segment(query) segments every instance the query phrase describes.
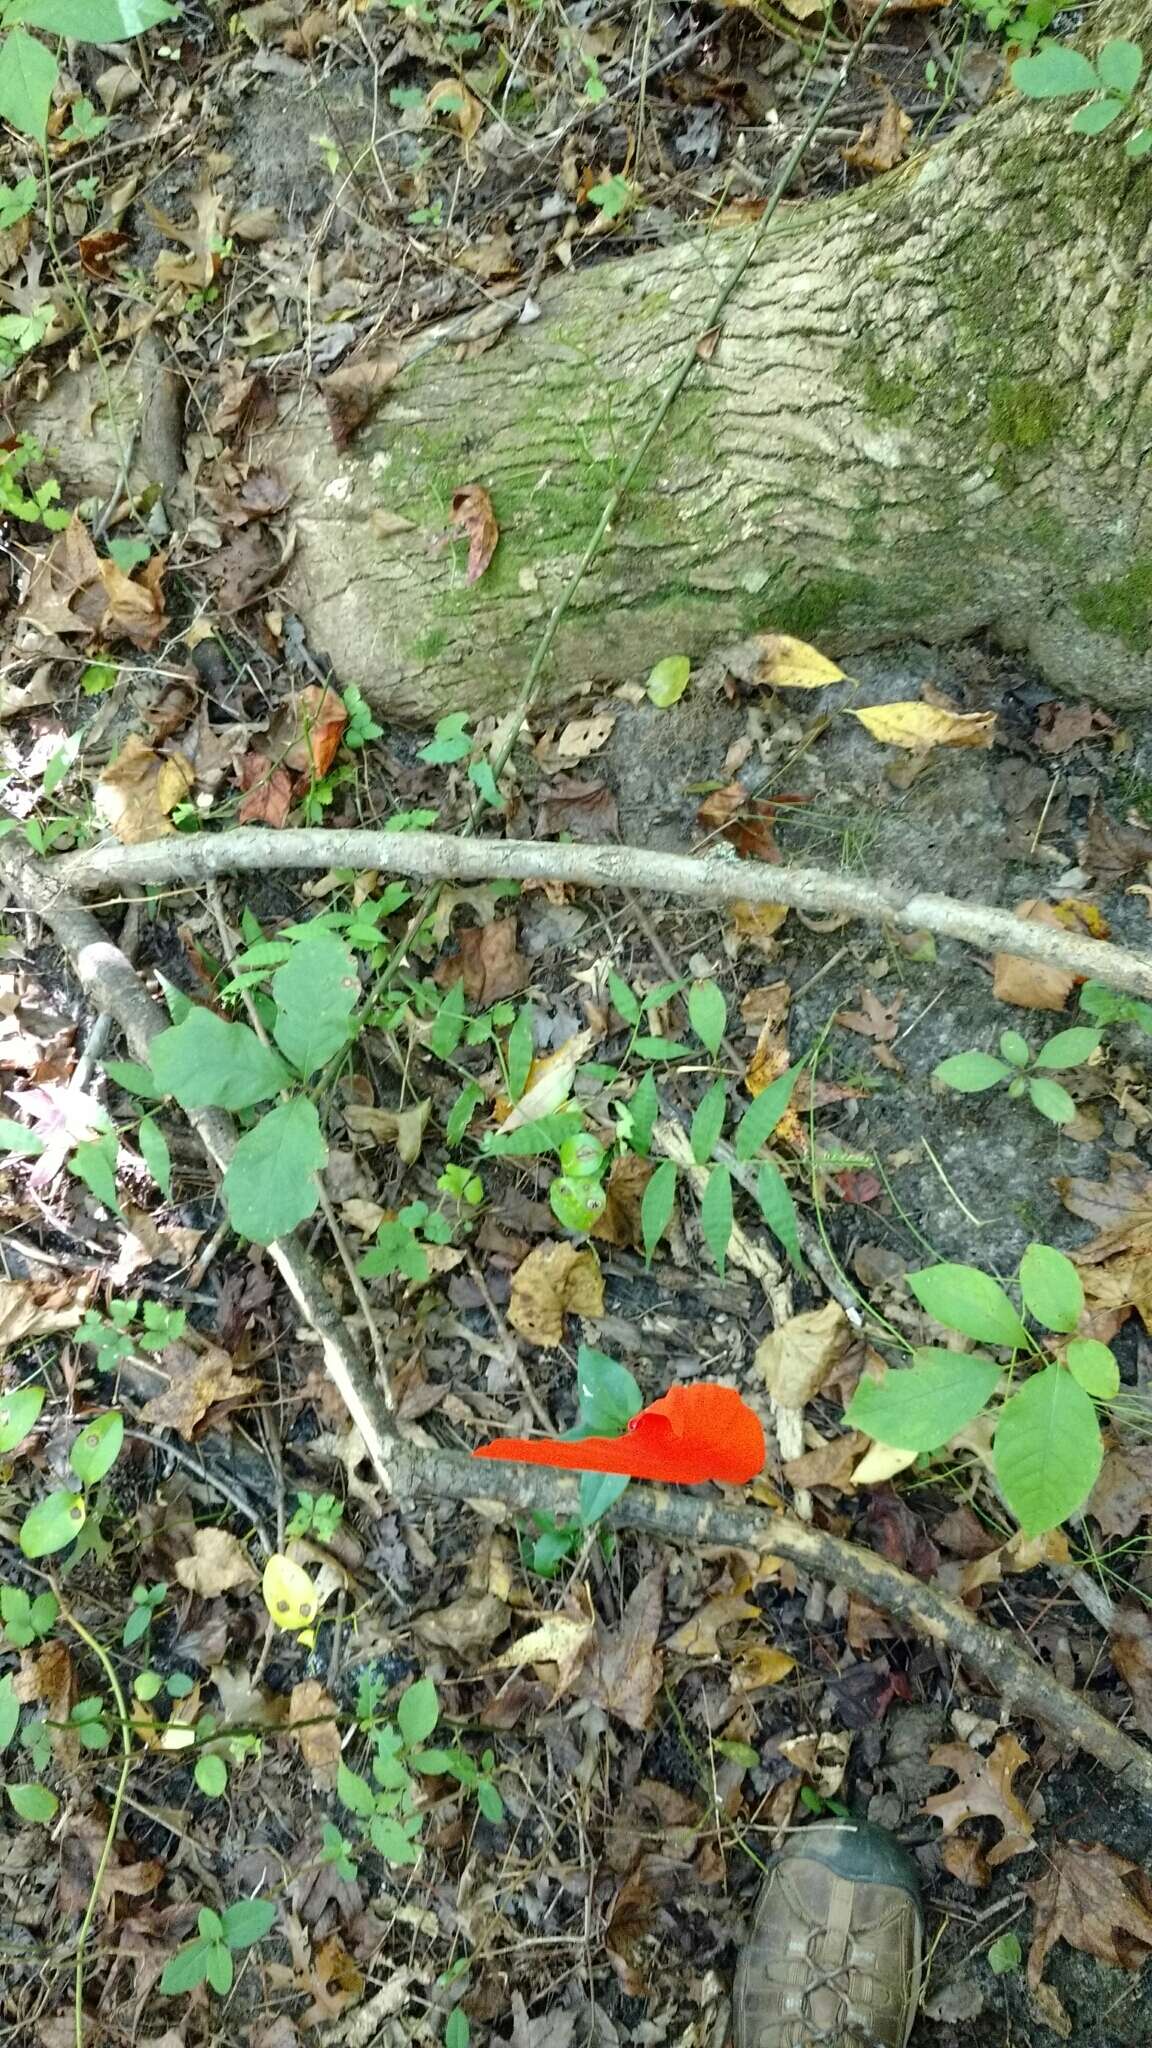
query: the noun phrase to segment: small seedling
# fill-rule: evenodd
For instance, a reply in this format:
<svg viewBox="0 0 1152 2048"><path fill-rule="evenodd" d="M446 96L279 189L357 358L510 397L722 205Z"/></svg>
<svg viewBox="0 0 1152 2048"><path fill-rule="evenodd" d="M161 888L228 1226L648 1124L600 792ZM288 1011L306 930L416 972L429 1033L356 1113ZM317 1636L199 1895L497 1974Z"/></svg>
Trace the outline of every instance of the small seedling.
<svg viewBox="0 0 1152 2048"><path fill-rule="evenodd" d="M205 1981L216 1994L226 1996L234 1981L234 1955L266 1936L274 1923L277 1908L274 1901L256 1898L233 1903L220 1915L205 1907L198 1914L198 1939L183 1945L167 1963L159 1984L163 1995L174 1996L190 1992Z"/></svg>
<svg viewBox="0 0 1152 2048"><path fill-rule="evenodd" d="M1060 43L1048 43L1011 65L1012 83L1024 96L1043 100L1076 99L1083 101L1067 124L1071 132L1095 137L1123 118L1139 111L1137 92L1144 69L1144 55L1138 43L1122 38L1112 38L1101 47L1094 62L1078 50ZM1152 153L1152 126L1142 125L1124 141L1125 154L1134 160Z"/></svg>
<svg viewBox="0 0 1152 2048"><path fill-rule="evenodd" d="M286 1539L312 1535L327 1545L332 1542L343 1516L343 1505L333 1494L315 1495L306 1491L298 1491L296 1495L297 1506L285 1529Z"/></svg>
<svg viewBox="0 0 1152 2048"><path fill-rule="evenodd" d="M1051 1077L1052 1072L1069 1070L1087 1064L1100 1045L1101 1031L1075 1025L1050 1037L1035 1055L1019 1031L1007 1030L999 1037L1000 1059L977 1050L949 1056L934 1069L933 1078L961 1094L980 1094L1004 1084L1010 1099L1027 1098L1038 1113L1059 1126L1071 1123L1077 1115L1077 1105L1067 1090Z"/></svg>

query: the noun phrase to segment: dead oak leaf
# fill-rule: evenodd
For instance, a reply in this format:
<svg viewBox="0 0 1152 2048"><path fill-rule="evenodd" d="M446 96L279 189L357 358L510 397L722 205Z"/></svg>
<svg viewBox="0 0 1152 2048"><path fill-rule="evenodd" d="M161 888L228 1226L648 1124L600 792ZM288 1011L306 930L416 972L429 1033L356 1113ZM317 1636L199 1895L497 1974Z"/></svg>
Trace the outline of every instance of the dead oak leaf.
<svg viewBox="0 0 1152 2048"><path fill-rule="evenodd" d="M341 1741L337 1706L318 1679L307 1679L297 1683L292 1690L286 1727L297 1743L301 1756L311 1773L313 1786L318 1790L334 1787L341 1756Z"/></svg>
<svg viewBox="0 0 1152 2048"><path fill-rule="evenodd" d="M772 832L777 802L752 797L739 781L735 781L712 792L704 799L697 812L697 822L708 834L718 834L732 844L742 856L777 864L781 857Z"/></svg>
<svg viewBox="0 0 1152 2048"><path fill-rule="evenodd" d="M248 1555L236 1537L223 1529L202 1527L194 1532L192 1554L181 1558L174 1564L177 1581L187 1590L205 1598L235 1590L246 1590L259 1584L259 1577Z"/></svg>
<svg viewBox="0 0 1152 2048"><path fill-rule="evenodd" d="M434 976L439 985L448 987L462 976L466 998L479 1008L486 1008L523 990L529 979L529 963L518 950L515 918L494 918L486 925L461 928L457 935L458 957L441 963Z"/></svg>
<svg viewBox="0 0 1152 2048"><path fill-rule="evenodd" d="M592 843L614 838L618 835L619 819L616 798L604 782L560 774L556 776L541 792L534 831L535 838L546 838L565 833L577 840Z"/></svg>
<svg viewBox="0 0 1152 2048"><path fill-rule="evenodd" d="M198 1426L210 1409L221 1402L235 1403L251 1399L259 1389L257 1380L237 1374L228 1352L210 1343L202 1351L181 1340L166 1347L158 1363L170 1379L168 1390L152 1398L142 1410L142 1421L153 1426L175 1429L186 1441L191 1441Z"/></svg>
<svg viewBox="0 0 1152 2048"><path fill-rule="evenodd" d="M129 734L117 758L98 779L92 792L95 810L123 844L141 844L175 832L170 813L187 798L193 785L193 770L182 753L161 756L136 734Z"/></svg>
<svg viewBox="0 0 1152 2048"><path fill-rule="evenodd" d="M77 1327L84 1314L87 1301L80 1298L74 1286L17 1279L0 1279L0 1350L25 1342L30 1339Z"/></svg>
<svg viewBox="0 0 1152 2048"><path fill-rule="evenodd" d="M344 449L360 429L373 415L381 399L394 380L402 364L400 356L390 355L356 360L330 373L321 383L320 388L327 412L329 429L334 446L339 450Z"/></svg>
<svg viewBox="0 0 1152 2048"><path fill-rule="evenodd" d="M653 1706L663 1682L663 1658L656 1646L663 1614L664 1568L656 1567L641 1578L630 1596L618 1627L612 1631L597 1623L595 1646L585 1665L580 1686L581 1696L589 1699L639 1733L649 1726Z"/></svg>
<svg viewBox="0 0 1152 2048"><path fill-rule="evenodd" d="M1082 866L1100 882L1115 883L1138 871L1152 861L1152 831L1145 825L1120 825L1115 823L1101 805L1096 802L1089 815L1087 830L1076 849Z"/></svg>
<svg viewBox="0 0 1152 2048"><path fill-rule="evenodd" d="M953 1771L959 1782L954 1788L926 1799L922 1810L940 1820L945 1834L953 1834L964 1822L981 1816L996 1819L1003 1829L1002 1838L987 1853L987 1863L994 1867L1033 1848L1034 1824L1014 1790L1012 1781L1017 1771L1031 1760L1011 1731L1000 1735L990 1755L984 1758L964 1743L945 1744L933 1750L928 1760L932 1766Z"/></svg>
<svg viewBox="0 0 1152 2048"><path fill-rule="evenodd" d="M154 276L160 285L173 284L186 291L203 290L212 284L220 265L229 217L222 195L203 186L192 195L192 216L181 224L146 202L145 210L152 224L168 239L182 244L187 253L181 256L169 251L161 252L154 265Z"/></svg>
<svg viewBox="0 0 1152 2048"><path fill-rule="evenodd" d="M591 1247L580 1250L570 1243L548 1243L534 1248L512 1276L508 1314L509 1324L529 1342L544 1348L556 1347L564 1340L564 1316L569 1313L596 1319L604 1314L604 1284L598 1257Z"/></svg>
<svg viewBox="0 0 1152 2048"><path fill-rule="evenodd" d="M1054 1844L1046 1874L1027 1887L1035 1903L1035 1932L1028 1959L1028 1980L1033 1989L1039 1985L1049 1950L1061 1939L1105 1963L1130 1970L1139 1970L1152 1950L1152 1881L1143 1867L1101 1845L1070 1842Z"/></svg>
<svg viewBox="0 0 1152 2048"><path fill-rule="evenodd" d="M499 540L499 529L490 495L485 487L477 483L470 483L455 492L452 499L450 524L455 531L468 537L468 554L465 581L471 585L479 580L489 567Z"/></svg>

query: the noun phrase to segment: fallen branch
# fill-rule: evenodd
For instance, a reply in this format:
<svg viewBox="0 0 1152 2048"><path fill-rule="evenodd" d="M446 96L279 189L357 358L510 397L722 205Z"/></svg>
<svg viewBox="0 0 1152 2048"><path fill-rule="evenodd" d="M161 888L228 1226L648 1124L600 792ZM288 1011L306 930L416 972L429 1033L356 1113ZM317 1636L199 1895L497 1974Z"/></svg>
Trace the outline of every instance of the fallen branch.
<svg viewBox="0 0 1152 2048"><path fill-rule="evenodd" d="M944 1646L994 1686L1010 1709L1045 1722L1061 1740L1091 1755L1152 1803L1152 1754L1061 1683L1012 1638L983 1624L970 1611L871 1552L784 1515L708 1499L686 1491L670 1494L632 1485L608 1518L614 1526L641 1529L667 1540L770 1552L862 1596L899 1623ZM494 1500L514 1509L577 1517L578 1486L557 1474L487 1463L482 1473L468 1457L405 1442L306 1250L292 1238L268 1247L303 1316L322 1340L326 1367L363 1439L367 1453L391 1495L400 1500ZM8 842L0 846L0 876L52 929L98 1009L120 1024L136 1057L146 1059L150 1040L168 1022L165 1011L149 996L131 965L88 912L60 893L59 867L31 861ZM212 1163L223 1169L236 1138L230 1120L217 1110L189 1113Z"/></svg>
<svg viewBox="0 0 1152 2048"><path fill-rule="evenodd" d="M780 904L817 915L837 914L909 930L925 930L991 951L1021 956L1152 999L1152 962L1130 950L1016 917L1004 909L819 869L778 867L721 856L690 857L629 847L470 839L450 835L352 830L268 830L251 827L192 838L182 835L135 845L102 844L51 860L43 871L60 890L84 894L111 885L196 885L221 874L337 868L381 871L425 881L546 880L574 885L677 895L712 904L738 901Z"/></svg>

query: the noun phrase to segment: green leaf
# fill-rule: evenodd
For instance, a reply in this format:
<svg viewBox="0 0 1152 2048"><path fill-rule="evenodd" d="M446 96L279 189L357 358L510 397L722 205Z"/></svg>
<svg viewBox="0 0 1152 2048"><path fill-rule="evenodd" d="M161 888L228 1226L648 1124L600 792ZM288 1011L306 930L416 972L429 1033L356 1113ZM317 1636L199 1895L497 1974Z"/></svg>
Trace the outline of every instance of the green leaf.
<svg viewBox="0 0 1152 2048"><path fill-rule="evenodd" d="M436 1727L440 1717L440 1706L435 1684L431 1676L425 1676L406 1687L397 1706L397 1724L406 1746L414 1747L426 1741Z"/></svg>
<svg viewBox="0 0 1152 2048"><path fill-rule="evenodd" d="M1059 1125L1070 1123L1075 1119L1077 1108L1075 1101L1060 1084L1041 1075L1029 1081L1028 1091L1032 1106L1049 1120Z"/></svg>
<svg viewBox="0 0 1152 2048"><path fill-rule="evenodd" d="M919 1303L935 1321L981 1342L1018 1348L1027 1346L1027 1333L1008 1295L992 1277L975 1268L960 1264L944 1263L907 1275L908 1284Z"/></svg>
<svg viewBox="0 0 1152 2048"><path fill-rule="evenodd" d="M1024 1382L1002 1408L993 1445L994 1470L1003 1497L1027 1536L1037 1536L1056 1526L1078 1510L1091 1492L1100 1471L1102 1452L1099 1425L1092 1400L1070 1373L1054 1362Z"/></svg>
<svg viewBox="0 0 1152 2048"><path fill-rule="evenodd" d="M0 1117L0 1151L27 1157L38 1157L45 1149L43 1139L14 1120L6 1117Z"/></svg>
<svg viewBox="0 0 1152 2048"><path fill-rule="evenodd" d="M402 1824L394 1818L381 1814L375 1814L370 1823L369 1833L372 1844L378 1853L391 1863L410 1866L418 1862L420 1853L418 1844L407 1835Z"/></svg>
<svg viewBox="0 0 1152 2048"><path fill-rule="evenodd" d="M388 1277L399 1273L418 1284L429 1278L430 1264L426 1251L417 1239L411 1226L399 1219L387 1220L378 1227L376 1244L361 1259L357 1270L365 1277Z"/></svg>
<svg viewBox="0 0 1152 2048"><path fill-rule="evenodd" d="M551 1182L549 1188L549 1204L562 1228L578 1234L590 1232L607 1206L606 1190L594 1179L558 1175Z"/></svg>
<svg viewBox="0 0 1152 2048"><path fill-rule="evenodd" d="M124 1441L124 1421L122 1415L114 1411L108 1411L86 1424L73 1443L69 1456L72 1469L83 1485L92 1486L105 1476L117 1459Z"/></svg>
<svg viewBox="0 0 1152 2048"><path fill-rule="evenodd" d="M163 0L14 0L4 18L72 39L93 42L115 42L129 39L160 23L178 19L178 9Z"/></svg>
<svg viewBox="0 0 1152 2048"><path fill-rule="evenodd" d="M691 1049L680 1042L660 1036L641 1035L635 1039L633 1048L637 1055L645 1059L665 1061L686 1057Z"/></svg>
<svg viewBox="0 0 1152 2048"><path fill-rule="evenodd" d="M478 760L470 763L467 773L469 778L476 787L485 803L495 809L501 809L502 801L491 763L486 760Z"/></svg>
<svg viewBox="0 0 1152 2048"><path fill-rule="evenodd" d="M683 695L689 680L691 669L690 659L686 656L668 656L657 662L650 672L647 684L647 694L651 702L658 708L668 708L675 704Z"/></svg>
<svg viewBox="0 0 1152 2048"><path fill-rule="evenodd" d="M1101 98L1087 103L1079 108L1068 123L1069 131L1085 135L1096 135L1102 133L1127 111L1125 101L1119 98Z"/></svg>
<svg viewBox="0 0 1152 2048"><path fill-rule="evenodd" d="M452 2010L445 2027L444 2038L444 2048L469 2048L470 2028L468 2018L460 2005Z"/></svg>
<svg viewBox="0 0 1152 2048"><path fill-rule="evenodd" d="M338 1766L336 1789L338 1798L347 1809L362 1818L370 1817L375 1811L376 1797L370 1784L341 1761Z"/></svg>
<svg viewBox="0 0 1152 2048"><path fill-rule="evenodd" d="M200 1940L183 1945L166 1964L160 1980L160 1992L167 1996L178 1996L190 1992L203 1982L207 1973L208 1957L212 1944Z"/></svg>
<svg viewBox="0 0 1152 2048"><path fill-rule="evenodd" d="M141 1154L156 1185L166 1197L171 1198L172 1186L171 1155L163 1132L154 1117L146 1116L141 1120L137 1134Z"/></svg>
<svg viewBox="0 0 1152 2048"><path fill-rule="evenodd" d="M27 1436L37 1420L45 1399L45 1389L37 1386L29 1386L14 1390L0 1398L0 1456L13 1450Z"/></svg>
<svg viewBox="0 0 1152 2048"><path fill-rule="evenodd" d="M792 1196L780 1168L774 1159L766 1158L760 1164L756 1188L756 1199L764 1220L799 1272L805 1270L799 1237L798 1216Z"/></svg>
<svg viewBox="0 0 1152 2048"><path fill-rule="evenodd" d="M227 1767L223 1758L216 1754L203 1754L197 1758L194 1770L194 1779L198 1788L205 1797L214 1798L221 1796L227 1788Z"/></svg>
<svg viewBox="0 0 1152 2048"><path fill-rule="evenodd" d="M282 1053L305 1080L346 1047L350 1034L350 1017L361 993L354 958L333 932L322 927L294 945L287 961L274 974L271 986L277 1009L272 1033Z"/></svg>
<svg viewBox="0 0 1152 2048"><path fill-rule="evenodd" d="M257 1243L268 1244L288 1233L318 1207L319 1187L314 1175L326 1164L327 1151L314 1102L301 1096L275 1108L239 1140L221 1184L232 1226L241 1235Z"/></svg>
<svg viewBox="0 0 1152 2048"><path fill-rule="evenodd" d="M523 1096L534 1055L534 1038L531 1006L525 1005L520 1011L508 1037L506 1053L509 1095L514 1104Z"/></svg>
<svg viewBox="0 0 1152 2048"><path fill-rule="evenodd" d="M276 1920L277 1906L275 1900L260 1898L240 1900L226 1908L222 1916L222 1929L223 1939L231 1950L239 1950L248 1947L268 1934Z"/></svg>
<svg viewBox="0 0 1152 2048"><path fill-rule="evenodd" d="M1018 1936L1011 1931L999 1936L990 1946L987 1953L988 1963L994 1974L1001 1975L1017 1970L1022 1960L1022 1947Z"/></svg>
<svg viewBox="0 0 1152 2048"><path fill-rule="evenodd" d="M0 1679L0 1753L7 1748L18 1727L20 1715L20 1703L15 1696L12 1673L5 1673Z"/></svg>
<svg viewBox="0 0 1152 2048"><path fill-rule="evenodd" d="M714 981L698 981L693 983L688 993L688 1012L693 1031L714 1058L719 1051L727 1023L727 1005L724 995Z"/></svg>
<svg viewBox="0 0 1152 2048"><path fill-rule="evenodd" d="M19 28L12 28L0 43L0 119L40 144L45 141L52 94L58 75L56 60L45 45Z"/></svg>
<svg viewBox="0 0 1152 2048"><path fill-rule="evenodd" d="M621 1018L629 1025L635 1025L640 1021L641 1009L638 999L629 986L614 970L610 970L608 980L608 989L612 1005Z"/></svg>
<svg viewBox="0 0 1152 2048"><path fill-rule="evenodd" d="M711 1157L724 1125L727 1106L727 1089L723 1079L717 1079L711 1085L701 1100L692 1119L690 1138L693 1160L700 1165L706 1164Z"/></svg>
<svg viewBox="0 0 1152 2048"><path fill-rule="evenodd" d="M623 1434L629 1421L641 1410L643 1400L638 1384L627 1367L592 1347L581 1344L578 1350L577 1367L578 1418L576 1426L568 1435L573 1440L591 1435L614 1437Z"/></svg>
<svg viewBox="0 0 1152 2048"><path fill-rule="evenodd" d="M1012 64L1010 73L1013 85L1023 96L1041 99L1056 98L1092 92L1099 89L1100 79L1094 67L1084 55L1068 46L1053 44Z"/></svg>
<svg viewBox="0 0 1152 2048"><path fill-rule="evenodd" d="M20 1818L28 1822L44 1824L52 1820L58 1810L59 1802L55 1794L46 1786L36 1783L10 1783L7 1787L8 1798L13 1808Z"/></svg>
<svg viewBox="0 0 1152 2048"><path fill-rule="evenodd" d="M1145 127L1126 139L1124 146L1126 155L1132 159L1140 159L1152 152L1152 127ZM1152 1021L1147 1022L1141 1019L1142 1028L1152 1032ZM1152 1006L1144 1004L1141 1008L1152 1013Z"/></svg>
<svg viewBox="0 0 1152 2048"><path fill-rule="evenodd" d="M669 1224L675 1204L676 1188L676 1169L673 1161L665 1160L657 1167L644 1190L641 1207L641 1223L646 1265L650 1266L656 1246Z"/></svg>
<svg viewBox="0 0 1152 2048"><path fill-rule="evenodd" d="M225 1996L231 1989L234 1979L234 1966L230 1950L223 1943L213 1942L208 1945L205 1960L205 1975L210 1986L219 1996Z"/></svg>
<svg viewBox="0 0 1152 2048"><path fill-rule="evenodd" d="M146 1099L161 1100L166 1092L158 1086L150 1069L136 1062L107 1061L103 1064L106 1075L127 1091Z"/></svg>
<svg viewBox="0 0 1152 2048"><path fill-rule="evenodd" d="M700 1217L702 1231L719 1272L723 1276L733 1223L733 1201L731 1175L727 1166L718 1163L712 1169L701 1200Z"/></svg>
<svg viewBox="0 0 1152 2048"><path fill-rule="evenodd" d="M933 1077L958 1092L971 1094L984 1092L996 1086L1010 1074L1012 1068L990 1055L977 1051L952 1055L939 1063L933 1071Z"/></svg>
<svg viewBox="0 0 1152 2048"><path fill-rule="evenodd" d="M482 1814L490 1823L497 1825L501 1823L506 1815L501 1797L495 1785L488 1778L482 1778L476 1788L477 1803Z"/></svg>
<svg viewBox="0 0 1152 2048"><path fill-rule="evenodd" d="M1035 1068L1043 1070L1059 1070L1082 1065L1100 1045L1101 1031L1087 1027L1072 1027L1054 1035L1041 1047L1035 1058Z"/></svg>
<svg viewBox="0 0 1152 2048"><path fill-rule="evenodd" d="M200 1005L190 1010L182 1022L160 1032L150 1045L152 1072L163 1094L170 1095L186 1110L215 1106L231 1111L245 1110L276 1095L291 1082L291 1072L275 1051L263 1045L248 1025L227 1022Z"/></svg>
<svg viewBox="0 0 1152 2048"><path fill-rule="evenodd" d="M586 1472L581 1474L579 1490L579 1514L581 1523L586 1529L594 1526L622 1496L629 1482L625 1475Z"/></svg>
<svg viewBox="0 0 1152 2048"><path fill-rule="evenodd" d="M1099 1400L1112 1400L1120 1390L1120 1375L1116 1359L1108 1346L1096 1339L1076 1339L1067 1346L1066 1361L1068 1368L1081 1387L1091 1396Z"/></svg>
<svg viewBox="0 0 1152 2048"><path fill-rule="evenodd" d="M999 1046L1002 1057L1016 1067L1023 1068L1031 1062L1031 1052L1028 1043L1018 1031L1008 1029L1000 1035Z"/></svg>
<svg viewBox="0 0 1152 2048"><path fill-rule="evenodd" d="M114 1212L118 1212L116 1173L117 1140L114 1132L108 1132L93 1140L83 1141L74 1146L69 1161L70 1168L88 1187L97 1200Z"/></svg>
<svg viewBox="0 0 1152 2048"><path fill-rule="evenodd" d="M445 1128L445 1142L450 1150L458 1145L466 1132L477 1107L485 1098L485 1090L475 1082L468 1082L462 1088L449 1113Z"/></svg>
<svg viewBox="0 0 1152 2048"><path fill-rule="evenodd" d="M924 1452L938 1449L979 1414L991 1397L1001 1377L1001 1368L984 1356L924 1347L914 1353L915 1363L907 1369L888 1369L880 1381L863 1376L845 1413L845 1421L881 1442L902 1449Z"/></svg>
<svg viewBox="0 0 1152 2048"><path fill-rule="evenodd" d="M1052 1247L1034 1242L1026 1250L1021 1261L1018 1277L1023 1303L1028 1312L1048 1329L1061 1332L1071 1332L1076 1328L1084 1307L1084 1292L1078 1271L1070 1259Z"/></svg>
<svg viewBox="0 0 1152 2048"><path fill-rule="evenodd" d="M735 1134L735 1152L741 1163L751 1160L770 1137L789 1107L803 1066L795 1065L779 1076L755 1098L742 1117Z"/></svg>
<svg viewBox="0 0 1152 2048"><path fill-rule="evenodd" d="M629 1141L633 1149L642 1157L647 1157L650 1151L652 1134L659 1112L659 1095L654 1075L650 1069L645 1072L627 1106L629 1121Z"/></svg>
<svg viewBox="0 0 1152 2048"><path fill-rule="evenodd" d="M1098 51L1095 62L1098 75L1104 86L1110 91L1126 97L1134 91L1140 79L1144 61L1140 45L1120 37L1109 41Z"/></svg>
<svg viewBox="0 0 1152 2048"><path fill-rule="evenodd" d="M497 1132L486 1135L482 1144L482 1151L489 1156L532 1157L559 1150L566 1140L583 1129L583 1116L581 1110L569 1109L527 1122L510 1133Z"/></svg>
<svg viewBox="0 0 1152 2048"><path fill-rule="evenodd" d="M602 1173L607 1157L605 1148L591 1131L581 1131L564 1141L559 1154L561 1171L572 1179L598 1179Z"/></svg>
<svg viewBox="0 0 1152 2048"><path fill-rule="evenodd" d="M85 1504L80 1493L56 1492L47 1496L33 1508L22 1524L19 1537L21 1552L28 1558L34 1560L61 1550L81 1532L87 1517Z"/></svg>

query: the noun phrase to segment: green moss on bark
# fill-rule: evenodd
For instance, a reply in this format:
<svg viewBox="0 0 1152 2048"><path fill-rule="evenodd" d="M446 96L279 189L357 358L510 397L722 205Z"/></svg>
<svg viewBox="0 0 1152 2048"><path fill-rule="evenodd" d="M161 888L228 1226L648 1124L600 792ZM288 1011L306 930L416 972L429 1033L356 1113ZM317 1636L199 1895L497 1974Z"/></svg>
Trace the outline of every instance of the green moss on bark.
<svg viewBox="0 0 1152 2048"><path fill-rule="evenodd" d="M1074 607L1085 623L1095 630L1112 635L1137 652L1146 653L1152 645L1152 558L1136 561L1124 575L1092 584L1074 600Z"/></svg>

